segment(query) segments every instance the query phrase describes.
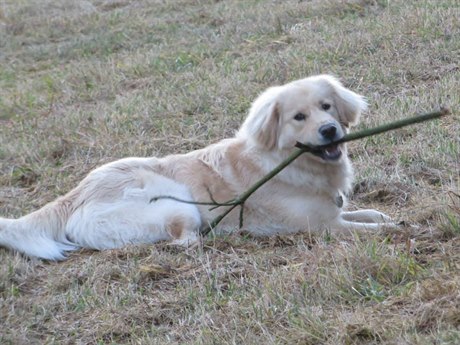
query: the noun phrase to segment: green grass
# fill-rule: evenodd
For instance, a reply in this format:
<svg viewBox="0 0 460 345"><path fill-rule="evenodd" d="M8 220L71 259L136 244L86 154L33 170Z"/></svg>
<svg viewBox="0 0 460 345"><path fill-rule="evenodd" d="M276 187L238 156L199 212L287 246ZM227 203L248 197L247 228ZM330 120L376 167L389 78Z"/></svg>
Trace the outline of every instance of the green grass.
<svg viewBox="0 0 460 345"><path fill-rule="evenodd" d="M393 1L354 0L338 1L130 1L12 0L0 3L0 215L18 218L71 189L93 168L118 158L188 152L234 134L253 100L264 88L313 74L329 72L341 78L345 85L368 97L369 111L363 115L359 129L433 110L441 105L451 108L454 116L351 143L350 150L356 173L354 193L349 208L376 208L409 225L399 231L349 236L300 234L293 236L256 239L242 235L213 238L196 250L185 251L162 244L101 252L79 251L63 264L29 260L0 248L0 344L441 344L454 344L460 342L459 263L460 258L459 101L460 6L453 0Z"/></svg>

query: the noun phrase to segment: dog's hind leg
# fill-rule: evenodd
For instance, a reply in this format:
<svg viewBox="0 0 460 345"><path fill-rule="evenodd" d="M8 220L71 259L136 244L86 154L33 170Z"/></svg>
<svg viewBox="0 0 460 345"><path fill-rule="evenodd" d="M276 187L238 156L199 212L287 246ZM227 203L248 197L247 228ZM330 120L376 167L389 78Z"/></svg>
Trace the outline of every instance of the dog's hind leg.
<svg viewBox="0 0 460 345"><path fill-rule="evenodd" d="M120 198L112 201L108 200L94 200L78 208L71 216L66 227L66 233L71 241L83 247L99 249L119 248L129 244L152 243L165 240L185 246L198 242L197 235L201 222L199 211L196 205L181 202L167 198L155 199L160 196L170 196L184 200L193 200L187 187L172 180L159 175L152 175L150 181L141 188L128 187L124 189L123 194Z"/></svg>
<svg viewBox="0 0 460 345"><path fill-rule="evenodd" d="M181 215L176 215L171 218L167 223L166 228L167 233L169 234L172 240L171 244L187 247L193 246L199 243L200 239L198 233L198 228L200 225L193 217Z"/></svg>

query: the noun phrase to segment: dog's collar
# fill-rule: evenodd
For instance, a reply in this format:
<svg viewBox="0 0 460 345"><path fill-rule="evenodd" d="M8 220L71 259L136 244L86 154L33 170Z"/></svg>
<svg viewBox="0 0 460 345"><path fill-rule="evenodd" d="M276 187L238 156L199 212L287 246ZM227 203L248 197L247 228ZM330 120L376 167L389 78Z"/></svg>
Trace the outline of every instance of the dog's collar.
<svg viewBox="0 0 460 345"><path fill-rule="evenodd" d="M344 201L342 196L339 192L335 198L335 204L336 204L338 208L342 208L344 203Z"/></svg>

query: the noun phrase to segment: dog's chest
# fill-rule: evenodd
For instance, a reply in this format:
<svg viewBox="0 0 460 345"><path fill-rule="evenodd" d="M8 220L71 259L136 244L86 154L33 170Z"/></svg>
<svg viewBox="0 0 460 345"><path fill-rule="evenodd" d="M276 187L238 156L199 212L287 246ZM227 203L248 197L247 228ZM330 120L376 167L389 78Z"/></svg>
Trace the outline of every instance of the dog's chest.
<svg viewBox="0 0 460 345"><path fill-rule="evenodd" d="M338 193L312 193L305 190L299 190L298 188L275 190L268 188L262 192L257 192L246 201L243 216L243 229L249 232L260 235L267 235L287 233L310 230L315 231L318 227L326 226L339 216L340 212L340 200L338 200ZM237 229L239 222L239 209L235 209L226 219L222 225L221 229L225 231L229 229Z"/></svg>

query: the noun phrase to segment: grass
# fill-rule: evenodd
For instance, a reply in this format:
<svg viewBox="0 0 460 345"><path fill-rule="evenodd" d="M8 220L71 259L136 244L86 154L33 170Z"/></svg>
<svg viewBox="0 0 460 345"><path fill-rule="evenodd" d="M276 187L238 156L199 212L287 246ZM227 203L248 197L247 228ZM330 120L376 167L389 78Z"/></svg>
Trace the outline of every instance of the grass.
<svg viewBox="0 0 460 345"><path fill-rule="evenodd" d="M74 187L92 168L121 157L159 155L199 148L235 133L255 96L268 86L318 73L331 73L340 77L346 85L367 97L371 108L362 118L360 129L443 106L450 107L455 116L351 143L350 150L356 173L354 193L350 201L350 208L372 207L388 213L397 220L410 225L395 233L381 232L348 236L303 234L271 238L251 238L240 234L210 239L199 250L184 251L162 244L99 252L83 251L72 254L67 262L53 263L30 260L0 249L0 344L451 344L460 343L460 257L459 102L460 6L453 0L393 1L368 0L320 1L135 1L5 0L0 5L0 215L11 217L22 216Z"/></svg>

